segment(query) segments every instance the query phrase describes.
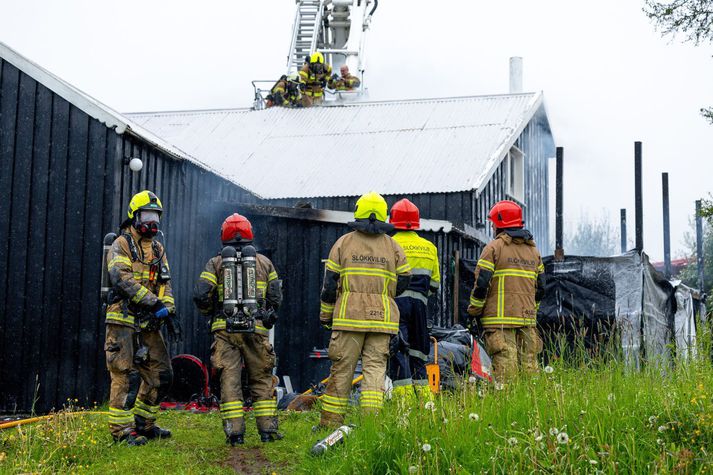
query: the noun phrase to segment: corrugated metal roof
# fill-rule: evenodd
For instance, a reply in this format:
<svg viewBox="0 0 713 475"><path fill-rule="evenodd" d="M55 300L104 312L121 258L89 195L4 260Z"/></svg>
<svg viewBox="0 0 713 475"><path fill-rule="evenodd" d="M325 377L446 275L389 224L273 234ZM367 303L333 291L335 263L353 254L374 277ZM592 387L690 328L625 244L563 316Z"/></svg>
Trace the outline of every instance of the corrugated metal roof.
<svg viewBox="0 0 713 475"><path fill-rule="evenodd" d="M126 114L135 122L253 192L265 198L294 198L328 196L354 196L372 190L385 194L452 192L477 189L485 182L536 112L542 101L542 93L517 94L379 102L366 102L300 109L275 108L259 111L244 109L144 113Z"/></svg>

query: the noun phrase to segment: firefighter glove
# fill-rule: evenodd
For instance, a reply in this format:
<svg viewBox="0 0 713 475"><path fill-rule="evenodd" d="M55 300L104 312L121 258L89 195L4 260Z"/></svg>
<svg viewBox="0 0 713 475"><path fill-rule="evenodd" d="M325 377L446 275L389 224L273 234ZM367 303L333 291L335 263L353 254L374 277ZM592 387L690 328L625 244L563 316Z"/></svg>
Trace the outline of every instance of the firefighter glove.
<svg viewBox="0 0 713 475"><path fill-rule="evenodd" d="M262 315L260 317L264 327L269 330L274 326L278 319L277 313L272 309L267 310L261 310Z"/></svg>
<svg viewBox="0 0 713 475"><path fill-rule="evenodd" d="M167 317L169 313L167 308L165 306L161 301L157 301L151 308L151 312L152 312L155 318L161 319Z"/></svg>

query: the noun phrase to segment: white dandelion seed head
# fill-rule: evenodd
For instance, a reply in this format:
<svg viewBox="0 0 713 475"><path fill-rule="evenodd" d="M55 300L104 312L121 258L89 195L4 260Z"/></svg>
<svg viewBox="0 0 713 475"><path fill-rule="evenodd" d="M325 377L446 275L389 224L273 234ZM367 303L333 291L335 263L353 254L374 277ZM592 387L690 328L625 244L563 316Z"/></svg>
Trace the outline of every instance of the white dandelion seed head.
<svg viewBox="0 0 713 475"><path fill-rule="evenodd" d="M615 400L616 398L614 394L613 393L609 393L607 397L608 401L610 401L610 402Z"/></svg>
<svg viewBox="0 0 713 475"><path fill-rule="evenodd" d="M657 420L657 416L653 415L648 418L648 421L650 425L654 425L654 424Z"/></svg>
<svg viewBox="0 0 713 475"><path fill-rule="evenodd" d="M554 372L554 368L552 366L548 365L544 367L544 372L548 374L550 374Z"/></svg>
<svg viewBox="0 0 713 475"><path fill-rule="evenodd" d="M480 416L476 413L470 413L469 415L469 419L476 422L480 420Z"/></svg>
<svg viewBox="0 0 713 475"><path fill-rule="evenodd" d="M477 378L475 376L471 376L468 378L468 382L471 383L475 383L477 382Z"/></svg>
<svg viewBox="0 0 713 475"><path fill-rule="evenodd" d="M538 429L540 428L536 428L533 433L535 442L539 442L542 441L544 437L543 433Z"/></svg>
<svg viewBox="0 0 713 475"><path fill-rule="evenodd" d="M668 428L664 425L662 425L658 427L658 432L662 433L666 431L667 429Z"/></svg>
<svg viewBox="0 0 713 475"><path fill-rule="evenodd" d="M435 403L432 401L427 401L424 406L425 409L430 410L434 410L435 406Z"/></svg>
<svg viewBox="0 0 713 475"><path fill-rule="evenodd" d="M414 466L409 466L408 471L410 474L414 474L418 472L418 467Z"/></svg>
<svg viewBox="0 0 713 475"><path fill-rule="evenodd" d="M430 444L426 443L425 442L422 446L422 450L427 453L431 451L432 447Z"/></svg>
<svg viewBox="0 0 713 475"><path fill-rule="evenodd" d="M664 440L660 438L657 438L656 441L657 444L660 445L664 445Z"/></svg>
<svg viewBox="0 0 713 475"><path fill-rule="evenodd" d="M508 444L511 446L513 446L517 444L518 442L517 438L513 437L512 437L508 439Z"/></svg>
<svg viewBox="0 0 713 475"><path fill-rule="evenodd" d="M559 434L559 430L555 427L553 427L549 429L549 434L552 436L557 436Z"/></svg>
<svg viewBox="0 0 713 475"><path fill-rule="evenodd" d="M569 442L569 438L568 434L564 432L559 432L561 433L557 434L557 441L558 443L563 445L568 443Z"/></svg>

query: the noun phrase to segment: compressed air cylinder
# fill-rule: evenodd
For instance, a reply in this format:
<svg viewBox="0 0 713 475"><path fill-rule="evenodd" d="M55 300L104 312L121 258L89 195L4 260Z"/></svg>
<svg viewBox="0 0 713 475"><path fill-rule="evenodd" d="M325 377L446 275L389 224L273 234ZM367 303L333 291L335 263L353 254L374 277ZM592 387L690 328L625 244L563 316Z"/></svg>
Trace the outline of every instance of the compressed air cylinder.
<svg viewBox="0 0 713 475"><path fill-rule="evenodd" d="M257 253L254 247L250 245L245 245L241 250L242 276L242 310L246 315L253 316L257 311L258 307L257 292L256 269L256 257Z"/></svg>
<svg viewBox="0 0 713 475"><path fill-rule="evenodd" d="M221 252L222 263L221 266L221 271L223 278L223 314L227 317L232 317L238 312L238 287L237 264L237 252L235 248L231 246L225 246Z"/></svg>
<svg viewBox="0 0 713 475"><path fill-rule="evenodd" d="M315 444L311 450L311 454L317 456L321 455L326 452L329 448L334 446L343 442L353 429L353 426L342 425L326 437Z"/></svg>
<svg viewBox="0 0 713 475"><path fill-rule="evenodd" d="M103 240L103 246L101 280L101 302L107 303L108 294L111 289L111 284L109 280L108 269L107 256L110 249L117 236L115 233L107 233Z"/></svg>

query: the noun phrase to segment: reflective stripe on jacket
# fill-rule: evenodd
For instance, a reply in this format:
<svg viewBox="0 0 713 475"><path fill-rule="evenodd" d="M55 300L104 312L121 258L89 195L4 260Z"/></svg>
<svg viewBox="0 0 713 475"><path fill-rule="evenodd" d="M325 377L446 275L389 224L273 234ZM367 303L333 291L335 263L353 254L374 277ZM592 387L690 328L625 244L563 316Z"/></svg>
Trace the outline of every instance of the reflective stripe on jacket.
<svg viewBox="0 0 713 475"><path fill-rule="evenodd" d="M210 302L208 307L200 309L201 313L212 317L211 326L211 331L215 332L226 328L226 321L222 315L223 289L223 276L221 272L222 258L219 254L208 261L196 284L194 292L194 299ZM271 260L258 252L256 266L256 284L260 301L264 301L266 296L268 283L279 278ZM256 320L255 333L259 334L268 335L270 331L262 325L262 320Z"/></svg>
<svg viewBox="0 0 713 475"><path fill-rule="evenodd" d="M408 289L398 297L413 297L427 304L427 297L433 292L437 291L440 285L440 273L437 249L433 243L421 237L414 231L399 231L393 237L403 250L411 267L411 271L412 275Z"/></svg>
<svg viewBox="0 0 713 475"><path fill-rule="evenodd" d="M147 309L156 304L161 286L158 282L158 270L152 275L150 266L138 260L134 261L127 238L132 239L139 257L143 261L149 263L155 259L152 239L142 238L132 226L124 231L125 235L120 236L115 240L107 254L107 268L112 286L124 298L108 306L106 314L106 322L126 326L135 326L137 322L134 314L129 308L135 306ZM171 313L175 312L175 303L172 293L170 280L165 283L161 300ZM162 263L168 268L168 262L164 252ZM160 243L156 242L159 253L163 252L163 247Z"/></svg>
<svg viewBox="0 0 713 475"><path fill-rule="evenodd" d="M537 310L544 288L543 284L544 268L540 255L532 239L513 238L506 232L502 232L485 247L478 260L475 272L475 285L470 297L469 315L479 317L482 327L530 327L536 325Z"/></svg>
<svg viewBox="0 0 713 475"><path fill-rule="evenodd" d="M305 89L304 90L305 95L313 97L322 97L323 95L324 86L328 81L332 73L332 67L326 63L324 66L324 72L317 74L313 73L309 68L309 64L305 63L299 73L300 83L304 84Z"/></svg>
<svg viewBox="0 0 713 475"><path fill-rule="evenodd" d="M320 319L324 322L331 320L333 330L372 332L395 334L398 330L399 312L394 300L396 289L397 275L410 275L410 268L403 250L395 240L386 234L370 234L354 231L340 237L331 249L326 265L328 270L339 275L336 303L332 304L322 301Z"/></svg>

